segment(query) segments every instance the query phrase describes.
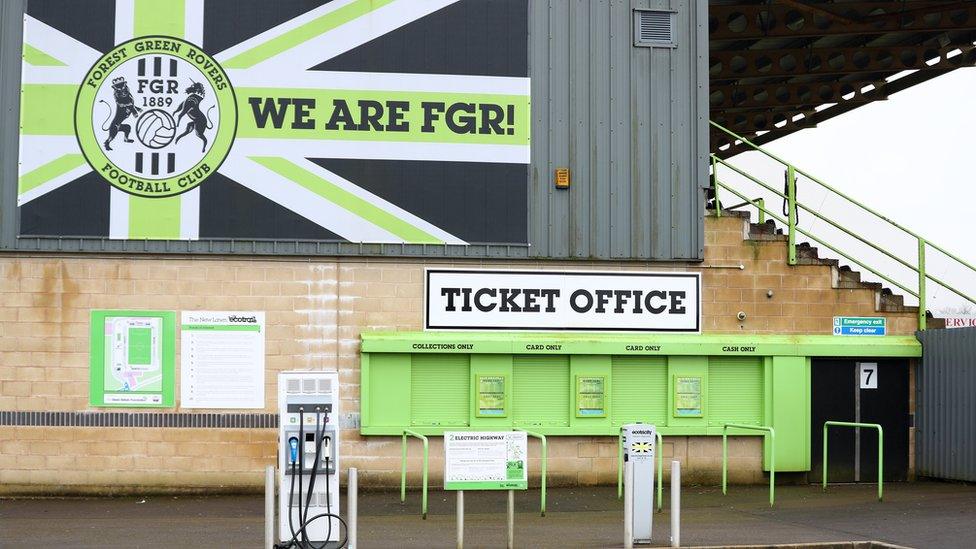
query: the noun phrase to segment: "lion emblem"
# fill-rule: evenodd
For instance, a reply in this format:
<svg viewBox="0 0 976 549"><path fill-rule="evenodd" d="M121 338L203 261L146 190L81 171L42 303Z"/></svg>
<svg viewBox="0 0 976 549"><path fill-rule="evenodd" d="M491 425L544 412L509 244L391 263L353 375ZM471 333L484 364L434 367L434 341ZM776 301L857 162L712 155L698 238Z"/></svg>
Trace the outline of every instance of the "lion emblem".
<svg viewBox="0 0 976 549"><path fill-rule="evenodd" d="M129 143L135 142L130 138L131 126L124 122L131 116L136 116L140 113L141 109L135 105L134 99L126 81L123 77L113 78L112 85L113 93L116 106L113 118L111 107L105 100L99 100L109 106L109 115L102 124L102 130L110 133L104 144L105 150L112 150L111 143L119 132L123 133L124 142ZM106 125L111 117L111 124Z"/></svg>
<svg viewBox="0 0 976 549"><path fill-rule="evenodd" d="M177 143L184 137L193 132L202 140L202 151L206 151L208 140L204 132L214 127L209 116L211 111L215 106L211 105L205 116L201 109L201 103L204 99L205 91L204 86L196 81L184 91L189 95L177 108L173 114L177 117L175 125L179 126L183 117L187 116L190 120L186 126L185 131L176 138Z"/></svg>

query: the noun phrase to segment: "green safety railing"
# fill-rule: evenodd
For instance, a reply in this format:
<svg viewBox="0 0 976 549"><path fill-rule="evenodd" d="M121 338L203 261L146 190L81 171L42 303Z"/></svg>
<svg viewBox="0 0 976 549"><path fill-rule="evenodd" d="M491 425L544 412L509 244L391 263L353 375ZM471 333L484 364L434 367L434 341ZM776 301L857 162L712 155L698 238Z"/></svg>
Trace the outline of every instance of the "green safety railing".
<svg viewBox="0 0 976 549"><path fill-rule="evenodd" d="M663 472L663 438L660 432L655 430L657 461L657 510L661 513L663 506L663 482L662 478ZM621 427L618 437L617 451L618 463L618 499L623 498L623 428Z"/></svg>
<svg viewBox="0 0 976 549"><path fill-rule="evenodd" d="M429 443L427 437L413 431L408 430L404 430L402 434L402 454L401 477L401 485L400 500L402 504L406 499L406 482L407 460L407 437L409 436L420 439L423 444L422 485L422 518L426 520L428 512L428 474L429 452Z"/></svg>
<svg viewBox="0 0 976 549"><path fill-rule="evenodd" d="M877 489L879 502L883 502L883 429L880 424L872 423L845 422L839 421L825 421L823 429L823 461L822 488L825 492L827 488L828 462L828 427L833 426L857 428L873 428L877 430L878 434L878 484Z"/></svg>
<svg viewBox="0 0 976 549"><path fill-rule="evenodd" d="M819 179L716 123L711 121L711 126L730 136L736 145L745 145L782 165L785 169L786 181L785 192L780 191L716 155L711 155L712 185L717 215L721 217L722 205L720 190L727 191L744 202L733 207L751 205L757 209L762 223L767 215L787 227L788 249L788 261L791 266L797 263L796 239L797 234L807 237L911 296L919 299L918 324L920 330L926 329L926 287L928 280L935 283L976 305L976 299L926 270L926 252L930 247L969 270L969 276L976 276L976 267L928 240L855 200ZM840 198L889 225L917 242L917 255L914 263L905 260L824 214L816 208L797 200L796 184L798 175L808 179ZM796 227L799 208L836 229L889 258L917 275L916 288L911 288L898 282L861 260L855 259L835 245L809 231ZM785 218L767 209L763 200L749 198L718 178L720 165L745 178L784 200L787 206Z"/></svg>
<svg viewBox="0 0 976 549"><path fill-rule="evenodd" d="M722 438L723 451L722 474L722 494L727 494L728 453L727 434L729 428L738 429L762 431L769 433L770 445L770 482L769 501L771 508L774 504L775 498L775 432L772 427L737 424L724 424Z"/></svg>
<svg viewBox="0 0 976 549"><path fill-rule="evenodd" d="M529 436L540 439L541 445L541 459L542 463L541 468L541 494L540 513L544 518L546 511L546 498L547 476L547 462L548 456L547 439L544 435L523 429L513 429L516 431L520 431L524 432Z"/></svg>

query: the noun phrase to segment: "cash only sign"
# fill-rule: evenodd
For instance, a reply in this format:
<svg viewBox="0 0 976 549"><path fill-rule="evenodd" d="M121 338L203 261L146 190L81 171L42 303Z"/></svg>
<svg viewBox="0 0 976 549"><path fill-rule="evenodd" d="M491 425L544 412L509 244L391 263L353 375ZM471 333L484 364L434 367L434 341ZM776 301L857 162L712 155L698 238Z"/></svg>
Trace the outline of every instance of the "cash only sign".
<svg viewBox="0 0 976 549"><path fill-rule="evenodd" d="M701 282L699 273L673 272L527 271L495 270L427 269L425 279L425 330L514 330L529 331L676 332L700 333L701 324Z"/></svg>

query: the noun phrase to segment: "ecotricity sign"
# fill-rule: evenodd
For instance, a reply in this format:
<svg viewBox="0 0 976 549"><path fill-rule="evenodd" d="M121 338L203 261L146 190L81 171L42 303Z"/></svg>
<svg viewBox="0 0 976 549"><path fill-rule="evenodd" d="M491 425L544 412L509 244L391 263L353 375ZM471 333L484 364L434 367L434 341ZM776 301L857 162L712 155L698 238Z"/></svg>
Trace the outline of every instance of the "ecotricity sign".
<svg viewBox="0 0 976 549"><path fill-rule="evenodd" d="M427 269L425 279L425 330L619 331L684 332L699 333L701 324L701 282L699 273L562 271L531 271Z"/></svg>
<svg viewBox="0 0 976 549"><path fill-rule="evenodd" d="M481 235L440 216L437 211L464 208L464 192L449 196L432 174L468 170L525 192L527 172L510 171L506 183L490 171L492 166L529 164L530 92L527 64L526 0L513 0L491 8L494 16L485 18L482 0L337 0L307 3L249 0L122 0L95 3L30 0L24 20L18 201L22 235L63 235L145 239L250 238L309 238L373 243L464 244L471 241L518 241L519 237L485 228ZM456 28L461 21L472 32L492 39L465 41L463 57L453 53L448 39L416 40L436 29ZM412 198L427 191L439 205L436 211L418 206ZM473 179L466 171L443 183L444 188L462 188ZM503 49L491 40L507 41Z"/></svg>

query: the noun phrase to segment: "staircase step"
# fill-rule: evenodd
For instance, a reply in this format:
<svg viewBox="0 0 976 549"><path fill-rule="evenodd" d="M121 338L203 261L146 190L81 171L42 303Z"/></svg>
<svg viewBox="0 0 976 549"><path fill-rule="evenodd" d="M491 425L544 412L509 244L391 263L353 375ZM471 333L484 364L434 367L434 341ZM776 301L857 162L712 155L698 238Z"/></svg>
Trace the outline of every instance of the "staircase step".
<svg viewBox="0 0 976 549"><path fill-rule="evenodd" d="M798 257L808 258L813 259L819 259L819 252L818 248L813 246L807 242L803 242L797 245L797 253Z"/></svg>
<svg viewBox="0 0 976 549"><path fill-rule="evenodd" d="M839 265L839 261L835 259L831 259L814 257L803 257L799 255L797 257L797 265L822 265L833 266L835 267Z"/></svg>
<svg viewBox="0 0 976 549"><path fill-rule="evenodd" d="M918 306L906 306L886 305L883 301L878 308L878 312L893 313L911 313L918 314ZM942 324L944 327L944 319Z"/></svg>
<svg viewBox="0 0 976 549"><path fill-rule="evenodd" d="M756 223L750 224L750 234L775 234L776 226L773 220L768 220L763 223Z"/></svg>
<svg viewBox="0 0 976 549"><path fill-rule="evenodd" d="M891 313L918 314L918 306L905 306L903 295L897 294L879 282L870 282L862 280L862 273L846 264L842 265L839 260L819 256L819 248L806 241L796 244L796 265L827 266L836 268L836 279L834 288L840 290L869 290L877 292L877 313ZM777 226L773 220L768 220L763 223L749 223L747 240L763 242L788 242L788 236L784 234L783 229ZM747 220L751 218L748 212L723 210L722 214ZM944 325L944 321L930 319L929 327L936 328Z"/></svg>

